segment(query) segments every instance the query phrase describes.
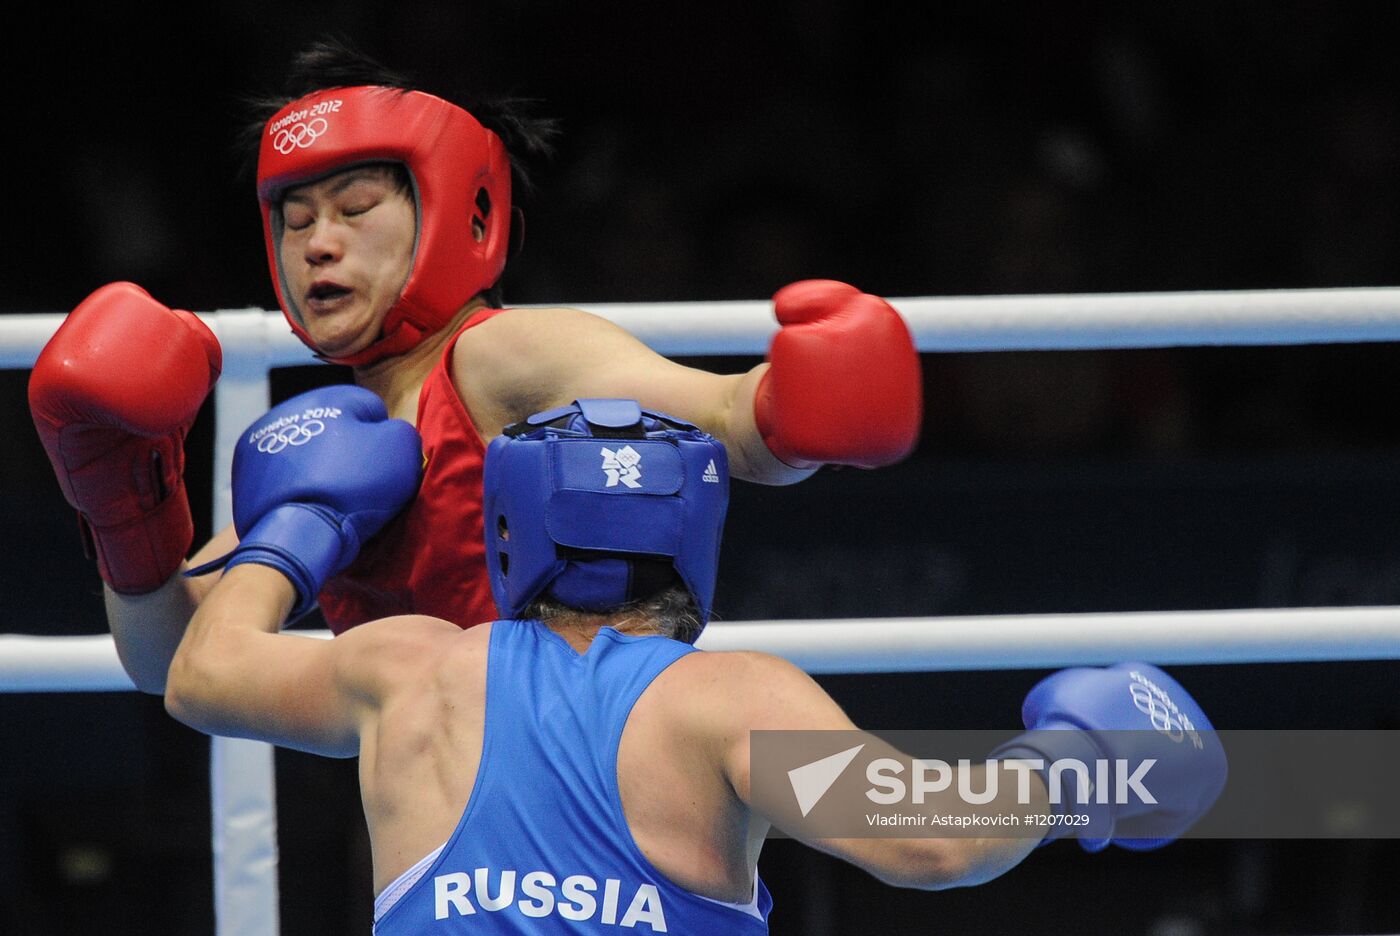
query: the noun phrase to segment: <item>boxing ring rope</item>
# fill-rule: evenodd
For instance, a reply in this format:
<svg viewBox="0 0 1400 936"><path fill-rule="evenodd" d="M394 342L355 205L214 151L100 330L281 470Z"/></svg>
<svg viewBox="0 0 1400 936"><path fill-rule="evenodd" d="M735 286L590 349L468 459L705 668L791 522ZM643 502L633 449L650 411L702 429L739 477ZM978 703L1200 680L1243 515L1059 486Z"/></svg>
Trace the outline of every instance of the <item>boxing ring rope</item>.
<svg viewBox="0 0 1400 936"><path fill-rule="evenodd" d="M758 649L784 656L817 674L968 669L1052 668L1136 658L1164 664L1400 659L1400 607L884 619L873 629L867 620L716 623L707 630L701 645L711 649ZM922 351L1062 350L1400 341L1400 288L894 299ZM211 743L216 932L221 936L267 936L278 932L273 749L262 743L216 738ZM231 523L230 476L232 454L240 430L270 407L269 369L313 363L306 349L291 335L280 313L247 308L204 315L224 346L224 371L215 391L214 529ZM663 355L762 355L776 327L767 302L583 304L631 331ZM0 634L0 692L118 691L131 689L109 636L47 637ZM0 369L29 369L63 315L0 316Z"/></svg>
<svg viewBox="0 0 1400 936"><path fill-rule="evenodd" d="M756 650L784 657L812 674L931 672L989 669L1047 669L1081 665L1109 665L1127 659L1149 660L1159 665L1400 660L1400 607L1261 609L1220 611L880 618L878 631L868 626L871 619L845 619L718 622L710 624L697 645L711 651ZM0 634L0 692L89 692L135 690L121 666L111 636L47 637ZM330 638L330 631L297 631L298 637Z"/></svg>
<svg viewBox="0 0 1400 936"><path fill-rule="evenodd" d="M1241 346L1400 341L1400 288L1257 290L1253 291L909 298L891 300L908 322L921 351L1074 350L1184 346ZM768 302L740 301L695 303L580 304L589 310L616 322L665 355L763 354L775 327ZM306 351L287 330L279 314L248 310L216 313L204 318L221 323L244 317L250 352L272 367L311 363ZM60 315L0 316L0 369L27 369L64 316ZM227 367L230 347L224 346Z"/></svg>

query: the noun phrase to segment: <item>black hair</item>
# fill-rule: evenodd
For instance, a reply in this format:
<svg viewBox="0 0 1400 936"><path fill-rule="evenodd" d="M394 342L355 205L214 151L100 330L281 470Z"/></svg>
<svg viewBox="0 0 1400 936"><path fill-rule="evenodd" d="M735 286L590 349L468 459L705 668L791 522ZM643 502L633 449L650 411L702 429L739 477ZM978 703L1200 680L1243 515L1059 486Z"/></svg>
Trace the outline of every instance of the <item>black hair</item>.
<svg viewBox="0 0 1400 936"><path fill-rule="evenodd" d="M322 89L363 85L427 91L463 106L484 126L500 137L511 159L513 190L525 193L534 191L524 162L546 159L553 154L553 142L559 132L558 121L539 115L537 99L509 96L445 94L423 86L410 76L381 64L341 37L329 37L314 42L295 56L282 84L276 91L247 97L243 100L248 122L239 134L239 147L254 169L261 135L267 120L289 102Z"/></svg>
<svg viewBox="0 0 1400 936"><path fill-rule="evenodd" d="M317 41L296 55L282 83L277 89L247 96L241 101L247 117L237 136L238 149L243 158L243 169L248 176L254 175L262 134L268 119L291 102L320 89L368 85L413 90L414 86L407 76L387 68L355 48L345 38L333 37Z"/></svg>

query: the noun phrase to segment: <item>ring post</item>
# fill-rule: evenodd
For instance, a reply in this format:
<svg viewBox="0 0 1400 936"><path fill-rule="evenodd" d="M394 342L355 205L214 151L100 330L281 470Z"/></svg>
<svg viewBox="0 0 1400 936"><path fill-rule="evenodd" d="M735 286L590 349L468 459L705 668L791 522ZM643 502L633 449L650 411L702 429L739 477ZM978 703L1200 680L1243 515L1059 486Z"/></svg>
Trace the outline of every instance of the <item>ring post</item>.
<svg viewBox="0 0 1400 936"><path fill-rule="evenodd" d="M216 737L211 739L211 802L216 936L276 936L279 931L274 750L269 744L247 740ZM267 411L270 405L268 336L272 320L260 310L218 312L210 322L224 350L225 369L215 389L214 530L221 530L232 522L231 477L233 454L243 428Z"/></svg>

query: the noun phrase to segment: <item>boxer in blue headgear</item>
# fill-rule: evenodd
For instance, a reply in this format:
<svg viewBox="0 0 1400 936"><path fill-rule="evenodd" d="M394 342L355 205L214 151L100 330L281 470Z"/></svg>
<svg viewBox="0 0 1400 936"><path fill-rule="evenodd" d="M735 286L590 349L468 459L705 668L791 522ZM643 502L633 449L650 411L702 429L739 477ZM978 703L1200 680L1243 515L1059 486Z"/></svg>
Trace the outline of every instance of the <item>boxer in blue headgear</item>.
<svg viewBox="0 0 1400 936"><path fill-rule="evenodd" d="M723 445L691 424L642 408L633 400L584 400L540 414L507 428L488 448L483 485L487 562L494 598L503 617L522 617L538 598L574 610L607 613L680 584L695 603L695 625L669 635L692 643L710 614L728 494L728 461Z"/></svg>
<svg viewBox="0 0 1400 936"><path fill-rule="evenodd" d="M416 434L366 389L321 389L283 404L249 427L234 465L233 508L243 539L186 631L169 673L165 706L175 717L206 732L257 738L329 756L356 757L374 861L376 936L434 933L578 934L612 932L764 934L771 902L756 863L772 824L895 885L933 889L982 883L1015 866L1042 840L1076 833L1085 847L1157 848L1183 833L1211 805L1225 781L1225 756L1202 709L1172 677L1144 663L1060 671L1033 688L1021 713L1028 729L998 751L1019 779L987 786L988 765L961 766L923 802L929 814L970 807L974 818L1026 814L1025 836L831 838L805 825L786 772L766 795L753 775L751 742L768 732L855 732L856 726L815 681L786 660L756 652L704 652L691 644L711 611L727 492L725 450L710 435L627 400L583 400L509 426L485 455L485 551L502 618L464 631L448 619L406 614L371 621L324 642L279 633L280 625L368 542L411 495L423 462ZM1156 764L1151 801L1095 805L1087 830L1051 820L1068 814L1071 790L1049 761L1113 764L1121 783L1129 761ZM874 735L860 734L861 756L906 758ZM964 803L953 791L995 789L994 799ZM1165 710L1185 732L1166 733L1153 722ZM288 426L303 426L295 442L266 444Z"/></svg>

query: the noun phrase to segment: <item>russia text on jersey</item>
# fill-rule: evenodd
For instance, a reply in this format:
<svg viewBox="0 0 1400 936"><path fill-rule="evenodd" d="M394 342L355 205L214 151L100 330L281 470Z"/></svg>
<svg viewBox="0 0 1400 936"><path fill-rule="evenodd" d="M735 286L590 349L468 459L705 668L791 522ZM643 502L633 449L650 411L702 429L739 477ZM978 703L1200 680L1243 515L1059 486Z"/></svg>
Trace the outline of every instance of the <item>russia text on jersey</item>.
<svg viewBox="0 0 1400 936"><path fill-rule="evenodd" d="M560 881L548 871L531 871L522 875L512 868L496 871L482 866L472 874L457 872L436 875L433 880L435 920L445 920L451 915L463 916L475 914L478 910L516 912L531 918L540 918L556 914L571 921L597 920L602 923L631 928L645 923L656 933L668 932L660 894L655 884L645 883L633 888L619 919L619 909L622 905L622 882L615 878L604 878L601 888L594 878L581 874L571 875ZM521 896L516 900L517 877Z"/></svg>

